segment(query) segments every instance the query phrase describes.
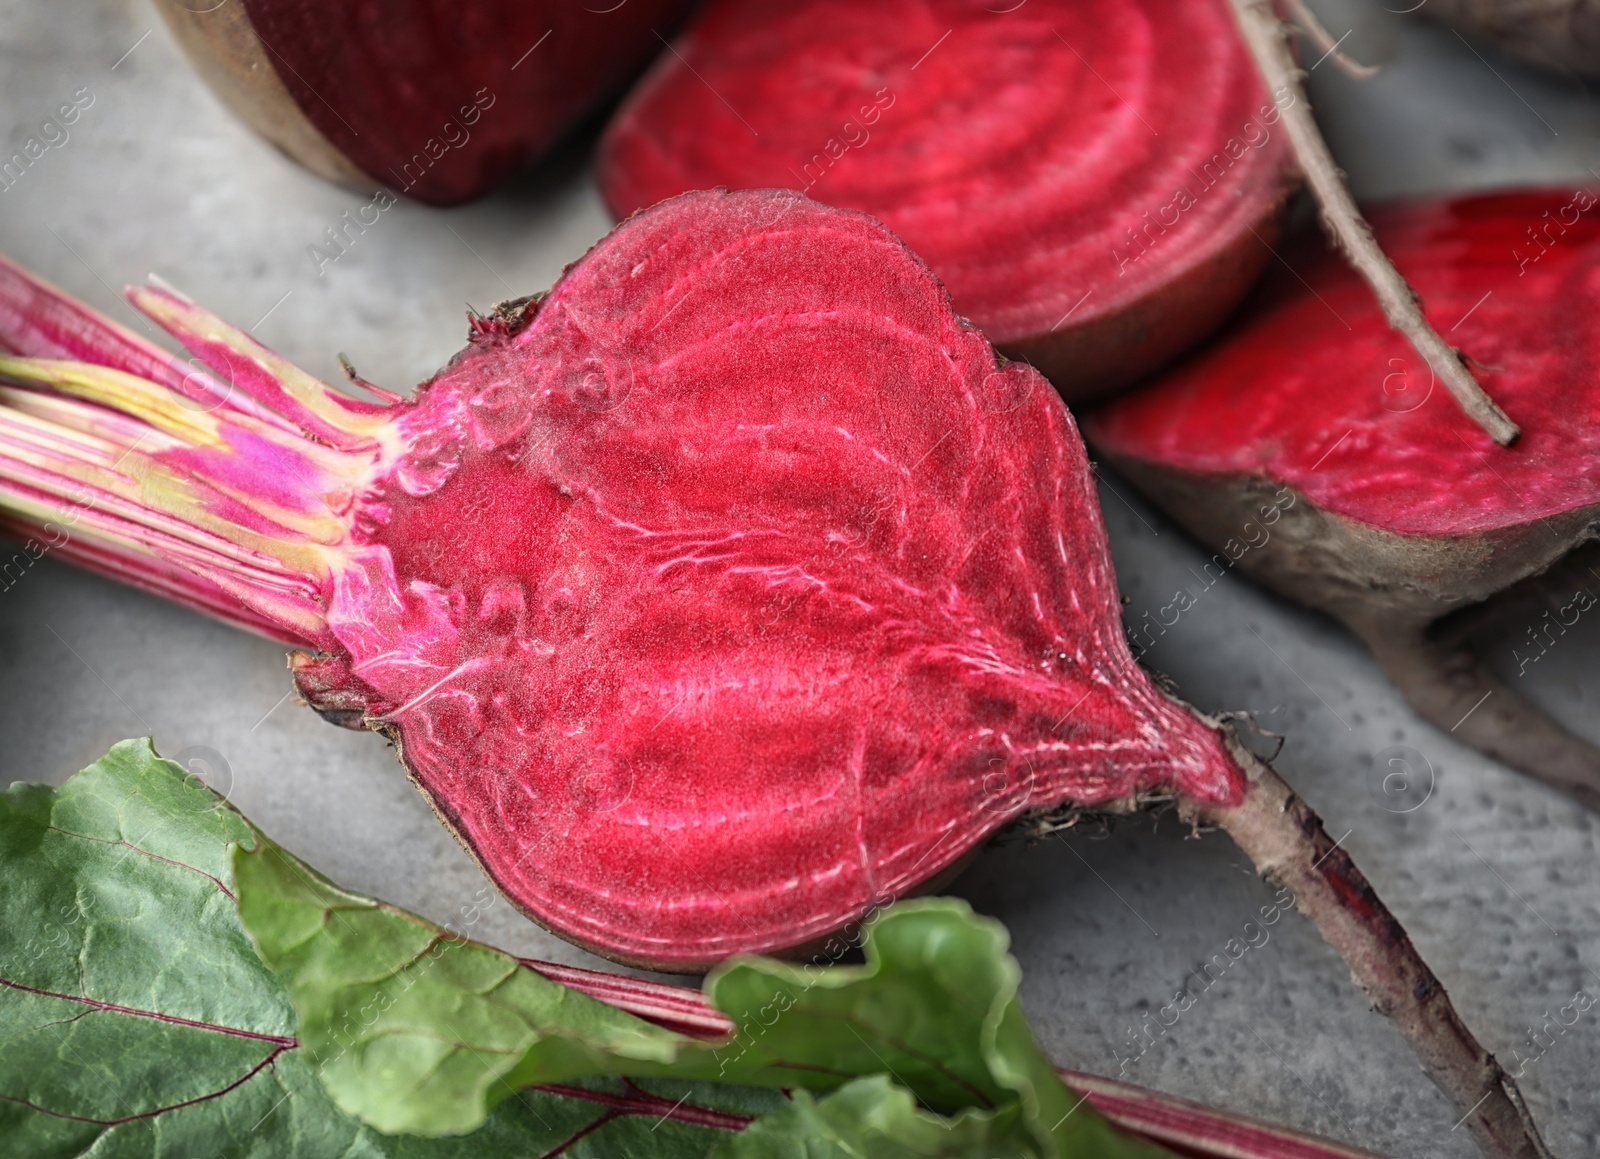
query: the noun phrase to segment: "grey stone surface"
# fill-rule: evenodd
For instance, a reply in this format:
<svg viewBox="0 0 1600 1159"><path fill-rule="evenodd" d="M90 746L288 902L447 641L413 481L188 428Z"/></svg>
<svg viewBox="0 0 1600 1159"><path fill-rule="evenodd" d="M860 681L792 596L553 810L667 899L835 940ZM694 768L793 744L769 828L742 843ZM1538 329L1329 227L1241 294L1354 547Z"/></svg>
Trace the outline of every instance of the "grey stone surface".
<svg viewBox="0 0 1600 1159"><path fill-rule="evenodd" d="M0 121L12 146L83 86L96 98L70 135L0 196L0 250L133 326L112 289L154 271L314 372L331 378L340 349L372 380L405 389L462 345L462 309L543 288L609 226L581 151L474 206L447 212L397 205L320 275L306 247L363 198L318 183L241 129L194 78L150 8L136 0L93 0L69 6L0 0ZM1339 961L1301 918L1285 918L1140 1055L1128 1039L1200 963L1217 953L1272 896L1226 839L1150 819L986 853L955 889L1011 926L1033 1023L1056 1060L1310 1129L1396 1156L1465 1157L1474 1149L1395 1033L1365 1005ZM1600 995L1600 824L1564 799L1453 743L1402 705L1363 650L1339 628L1229 577L1204 593L1150 655L1200 707L1248 709L1287 739L1279 766L1323 814L1401 917L1485 1042L1507 1060L1531 1054L1527 1032L1582 986ZM478 905L471 933L524 954L593 962L512 912L435 820L378 738L332 728L286 700L282 648L46 560L0 598L0 779L61 780L123 737L150 732L165 752L210 747L233 799L277 838L340 881L458 925ZM1345 49L1386 69L1362 85L1319 66L1313 97L1357 192L1365 196L1529 182L1572 183L1600 165L1600 108L1581 87L1540 75L1450 33L1352 1L1318 6ZM1526 1067L1522 1083L1555 1152L1566 1159L1600 1153L1600 1010L1592 1011ZM1155 609L1194 582L1203 554L1113 478L1102 495L1130 616ZM1585 620L1523 680L1539 702L1582 734L1598 738L1600 620ZM1395 813L1367 781L1377 755L1398 744L1416 750L1432 769L1432 794L1412 813Z"/></svg>

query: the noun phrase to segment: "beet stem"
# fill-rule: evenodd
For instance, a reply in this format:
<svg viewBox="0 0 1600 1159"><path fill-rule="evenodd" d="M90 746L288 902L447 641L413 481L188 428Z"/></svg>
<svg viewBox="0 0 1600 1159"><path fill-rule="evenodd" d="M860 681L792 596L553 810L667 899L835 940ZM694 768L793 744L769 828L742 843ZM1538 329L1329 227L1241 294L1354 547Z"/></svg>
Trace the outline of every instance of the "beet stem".
<svg viewBox="0 0 1600 1159"><path fill-rule="evenodd" d="M1319 206L1324 227L1341 252L1372 289L1391 327L1400 332L1452 393L1464 411L1500 445L1511 445L1521 432L1474 379L1461 352L1447 344L1422 313L1420 298L1382 251L1354 201L1317 126L1302 83L1304 74L1291 54L1287 25L1279 19L1268 0L1230 0L1242 33L1272 94L1291 93L1295 99L1282 111L1283 122L1302 171Z"/></svg>
<svg viewBox="0 0 1600 1159"><path fill-rule="evenodd" d="M1237 1159L1380 1159L1374 1153L1279 1126L1267 1124L1121 1081L1069 1070L1058 1071L1071 1090L1087 1097L1091 1106L1116 1125L1187 1155Z"/></svg>
<svg viewBox="0 0 1600 1159"><path fill-rule="evenodd" d="M1294 891L1299 909L1314 922L1324 939L1346 959L1356 983L1369 995L1376 1010L1390 1018L1415 1051L1425 1072L1451 1101L1463 1124L1469 1127L1484 1154L1495 1159L1551 1159L1514 1081L1462 1022L1441 982L1420 956L1408 935L1343 848L1331 839L1317 814L1271 769L1226 732L1222 734L1249 787L1241 804L1229 807L1189 802L1185 811L1195 819L1222 828L1249 857L1263 876Z"/></svg>

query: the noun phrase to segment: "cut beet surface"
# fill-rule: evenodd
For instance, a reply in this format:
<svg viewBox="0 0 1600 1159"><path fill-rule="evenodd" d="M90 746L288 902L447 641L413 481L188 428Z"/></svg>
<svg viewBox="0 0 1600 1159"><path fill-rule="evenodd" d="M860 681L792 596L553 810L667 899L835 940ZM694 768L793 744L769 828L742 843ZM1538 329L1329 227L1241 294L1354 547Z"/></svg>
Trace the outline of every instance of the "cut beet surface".
<svg viewBox="0 0 1600 1159"><path fill-rule="evenodd" d="M949 286L958 311L976 322L1003 352L1032 361L1072 401L1110 391L1166 361L1214 327L1242 297L1269 255L1293 169L1277 106L1260 81L1225 0L1057 0L981 5L970 0L896 0L872 4L813 0L776 7L750 0L713 2L627 98L601 143L600 178L604 196L617 217L684 191L716 187L801 189L814 199L874 214L901 235Z"/></svg>
<svg viewBox="0 0 1600 1159"><path fill-rule="evenodd" d="M1356 277L1313 236L1286 257L1299 275L1273 276L1235 326L1197 358L1084 422L1097 449L1218 554L1215 571L1238 565L1279 591L1335 615L1362 636L1419 713L1465 741L1600 808L1600 750L1555 725L1484 668L1473 642L1484 619L1475 612L1440 619L1544 575L1565 605L1598 581L1580 549L1600 528L1600 253L1599 195L1586 189L1433 200L1382 208L1373 215L1379 240L1423 298L1432 322L1476 356L1479 376L1524 431L1513 448L1498 447L1461 412L1403 340L1391 331ZM1518 644L1529 654L1559 639L1535 610L1538 636ZM1295 498L1275 515L1271 498L1284 486Z"/></svg>
<svg viewBox="0 0 1600 1159"><path fill-rule="evenodd" d="M300 164L324 177L371 192L375 183L431 204L454 204L480 195L549 148L576 123L616 93L654 56L689 6L688 0L518 0L451 4L428 0L381 4L365 0L238 0L234 3L190 4L183 0L156 0L158 8L205 80L234 112Z"/></svg>
<svg viewBox="0 0 1600 1159"><path fill-rule="evenodd" d="M1029 808L1121 800L1163 784L1213 803L1237 801L1242 782L1215 735L1159 692L1129 655L1088 467L1070 417L1039 374L1020 362L1002 366L920 261L877 222L787 193L697 194L625 223L538 302L479 322L471 345L404 407L333 408L303 424L340 450L300 440L301 462L228 406L180 413L169 429L186 442L150 456L156 471L202 480L182 500L202 528L222 518L274 539L241 538L246 561L202 559L200 573L230 586L253 612L328 654L298 665L311 703L390 732L414 778L506 893L542 922L605 955L679 969L806 942L953 866L991 830ZM153 289L133 300L246 390L239 352L204 337L215 323L191 304ZM47 397L10 390L8 403L27 412ZM275 573L259 592L244 567Z"/></svg>
<svg viewBox="0 0 1600 1159"><path fill-rule="evenodd" d="M998 827L1028 811L1074 806L1129 808L1148 795L1176 796L1188 817L1225 827L1262 869L1288 885L1493 1154L1542 1155L1511 1080L1461 1023L1441 986L1366 880L1305 804L1213 720L1166 696L1131 658L1084 448L1061 401L1032 367L1000 361L919 259L877 221L784 191L691 194L631 218L569 269L551 291L475 319L469 346L409 401L356 402L313 379L188 300L161 289L130 290L130 299L217 374L180 361L7 264L0 276L0 375L20 385L0 388L0 503L13 529L34 545L301 647L292 662L305 699L333 720L384 731L437 811L514 903L553 930L604 955L670 970L697 970L739 951L795 950L951 873Z"/></svg>

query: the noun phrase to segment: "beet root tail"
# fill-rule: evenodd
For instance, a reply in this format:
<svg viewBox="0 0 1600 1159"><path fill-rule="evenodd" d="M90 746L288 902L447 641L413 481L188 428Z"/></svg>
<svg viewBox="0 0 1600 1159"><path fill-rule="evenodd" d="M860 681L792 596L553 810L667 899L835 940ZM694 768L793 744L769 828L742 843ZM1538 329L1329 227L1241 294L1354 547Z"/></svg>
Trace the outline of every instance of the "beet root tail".
<svg viewBox="0 0 1600 1159"><path fill-rule="evenodd" d="M1187 811L1195 820L1222 828L1249 857L1263 876L1294 891L1300 909L1350 967L1354 980L1410 1043L1426 1073L1451 1102L1483 1152L1494 1159L1551 1159L1515 1082L1461 1020L1441 982L1419 954L1406 932L1347 853L1331 839L1317 814L1272 769L1224 733L1250 788L1238 806L1189 805Z"/></svg>
<svg viewBox="0 0 1600 1159"><path fill-rule="evenodd" d="M1393 683L1420 716L1474 748L1566 794L1589 809L1600 811L1600 748L1572 734L1490 672L1471 643L1432 639L1422 628L1364 633L1367 643Z"/></svg>

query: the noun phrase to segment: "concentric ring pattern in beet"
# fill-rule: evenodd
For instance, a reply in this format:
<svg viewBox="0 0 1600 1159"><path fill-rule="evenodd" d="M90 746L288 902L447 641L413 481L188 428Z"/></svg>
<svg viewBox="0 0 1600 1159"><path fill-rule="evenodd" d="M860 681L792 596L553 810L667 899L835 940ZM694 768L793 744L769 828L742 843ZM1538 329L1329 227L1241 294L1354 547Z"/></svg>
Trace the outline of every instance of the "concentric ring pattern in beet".
<svg viewBox="0 0 1600 1159"><path fill-rule="evenodd" d="M601 180L606 201L618 216L689 189L783 187L879 217L921 254L948 286L958 308L1002 347L1059 335L1123 314L1189 277L1197 281L1164 308L1132 319L1118 336L1134 360L1143 345L1172 352L1168 333L1218 321L1269 254L1263 243L1285 192L1290 162L1279 109L1260 81L1223 0L1035 0L1027 4L905 0L868 4L821 0L777 6L725 0L714 4L645 77L614 120L602 145Z"/></svg>

